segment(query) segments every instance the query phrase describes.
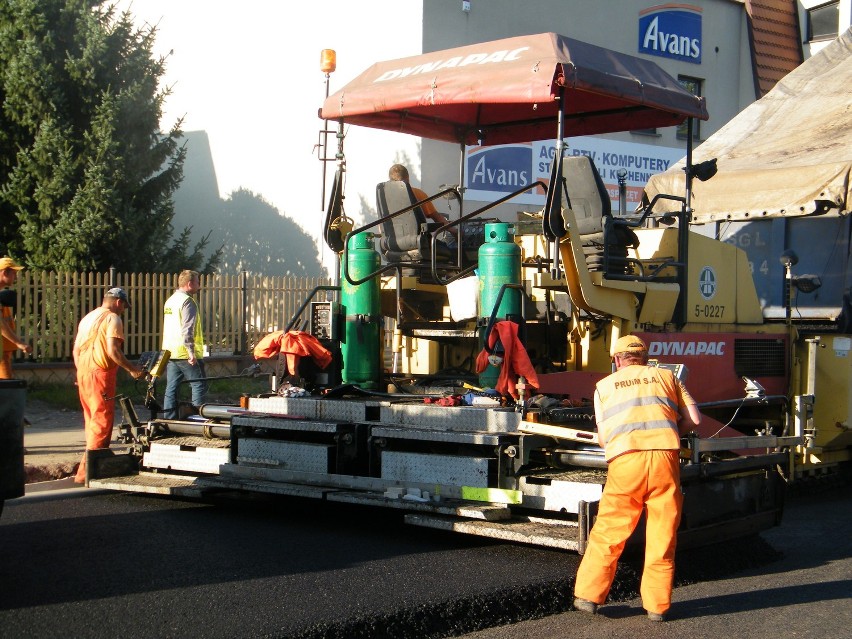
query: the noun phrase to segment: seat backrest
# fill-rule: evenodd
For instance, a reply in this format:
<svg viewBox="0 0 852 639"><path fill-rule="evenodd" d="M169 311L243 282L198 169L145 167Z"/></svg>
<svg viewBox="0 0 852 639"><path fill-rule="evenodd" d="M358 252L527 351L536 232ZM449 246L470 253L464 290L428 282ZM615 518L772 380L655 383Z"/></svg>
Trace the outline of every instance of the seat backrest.
<svg viewBox="0 0 852 639"><path fill-rule="evenodd" d="M421 225L429 220L418 206L408 212L382 223L382 233L381 246L384 252L403 252L418 250L422 247L420 236L422 232ZM409 206L417 201L410 187L406 182L392 180L378 184L376 190L377 212L380 217L384 217Z"/></svg>
<svg viewBox="0 0 852 639"><path fill-rule="evenodd" d="M628 247L638 247L638 238L626 220L612 216L611 200L601 177L591 159L586 156L572 156L563 160L563 173L565 188L565 206L570 207L576 218L589 271L605 271L609 275L630 275L633 271L632 263L628 258Z"/></svg>
<svg viewBox="0 0 852 639"><path fill-rule="evenodd" d="M563 175L565 187L566 206L572 209L576 218L580 234L584 236L603 233L604 218L611 215L611 200L602 179L591 159L587 156L580 155L563 158Z"/></svg>

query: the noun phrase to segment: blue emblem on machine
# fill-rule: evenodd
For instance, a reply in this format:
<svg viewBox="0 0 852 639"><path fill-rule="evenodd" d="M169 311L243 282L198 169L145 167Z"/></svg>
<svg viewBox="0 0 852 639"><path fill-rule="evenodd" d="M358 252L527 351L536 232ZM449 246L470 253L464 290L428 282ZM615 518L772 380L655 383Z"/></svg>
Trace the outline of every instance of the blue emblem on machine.
<svg viewBox="0 0 852 639"><path fill-rule="evenodd" d="M704 266L699 275L699 290L702 296L705 300L709 300L714 297L717 289L717 277L713 268L709 266Z"/></svg>

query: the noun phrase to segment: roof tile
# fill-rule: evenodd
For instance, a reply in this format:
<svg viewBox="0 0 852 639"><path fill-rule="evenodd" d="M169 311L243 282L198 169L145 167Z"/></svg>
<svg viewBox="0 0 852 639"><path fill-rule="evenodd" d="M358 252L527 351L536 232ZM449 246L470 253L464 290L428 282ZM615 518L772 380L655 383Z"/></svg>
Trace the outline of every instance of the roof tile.
<svg viewBox="0 0 852 639"><path fill-rule="evenodd" d="M795 0L746 0L746 5L752 56L752 63L756 96L760 98L773 88L779 80L803 62L798 21L797 4Z"/></svg>

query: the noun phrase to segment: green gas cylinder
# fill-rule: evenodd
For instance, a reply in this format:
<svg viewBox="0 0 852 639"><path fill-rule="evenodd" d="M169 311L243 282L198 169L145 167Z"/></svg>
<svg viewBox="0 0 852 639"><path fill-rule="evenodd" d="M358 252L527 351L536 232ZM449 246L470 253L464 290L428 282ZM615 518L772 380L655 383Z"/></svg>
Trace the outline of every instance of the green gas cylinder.
<svg viewBox="0 0 852 639"><path fill-rule="evenodd" d="M341 283L341 312L344 318L344 327L341 338L342 382L370 389L378 387L382 360L381 345L380 281L377 275L360 284L354 286L344 277ZM380 256L374 246L373 233L365 232L350 237L346 253L349 279L357 281L376 271L380 265Z"/></svg>
<svg viewBox="0 0 852 639"><path fill-rule="evenodd" d="M487 325L498 299L502 285L508 284L520 285L521 281L521 249L514 241L514 225L506 223L491 223L485 225L485 243L479 248L478 255L479 281L479 307L480 311L479 326L480 347L484 346ZM521 292L516 288L506 288L503 293L495 318L495 323L509 318L518 319L521 314ZM500 370L499 366L489 364L479 376L480 387L493 388L496 384Z"/></svg>

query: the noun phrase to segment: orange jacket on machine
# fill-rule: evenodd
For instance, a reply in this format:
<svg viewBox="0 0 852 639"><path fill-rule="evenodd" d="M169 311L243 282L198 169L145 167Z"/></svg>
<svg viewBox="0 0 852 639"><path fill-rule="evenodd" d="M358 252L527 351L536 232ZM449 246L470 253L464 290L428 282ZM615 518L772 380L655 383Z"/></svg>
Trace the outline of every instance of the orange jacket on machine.
<svg viewBox="0 0 852 639"><path fill-rule="evenodd" d="M293 375L297 374L300 358L307 356L312 358L320 368L325 369L332 360L333 356L329 350L324 347L316 337L309 333L302 331L276 331L265 336L255 347L253 353L256 359L263 359L272 358L281 355L285 356L285 361L289 374Z"/></svg>
<svg viewBox="0 0 852 639"><path fill-rule="evenodd" d="M488 365L488 357L493 351L498 339L502 343L504 351L503 360L495 389L502 394L509 394L515 399L519 399L519 394L517 390L517 381L519 376L525 377L529 386L539 389L539 380L526 350L518 337L518 325L510 321L501 321L494 324L489 335L487 348L483 349L477 357L475 368L477 373L484 371Z"/></svg>

